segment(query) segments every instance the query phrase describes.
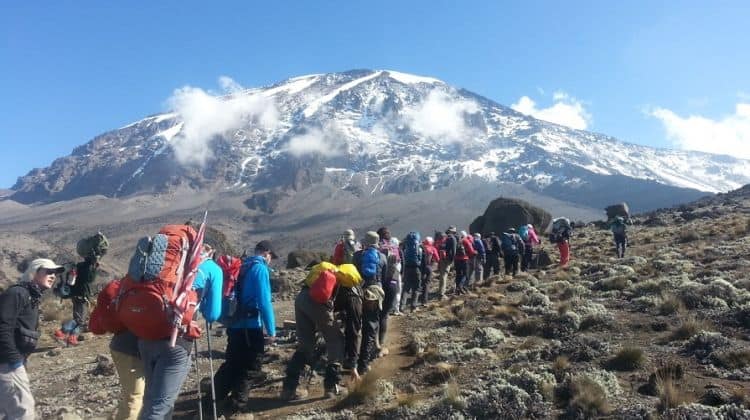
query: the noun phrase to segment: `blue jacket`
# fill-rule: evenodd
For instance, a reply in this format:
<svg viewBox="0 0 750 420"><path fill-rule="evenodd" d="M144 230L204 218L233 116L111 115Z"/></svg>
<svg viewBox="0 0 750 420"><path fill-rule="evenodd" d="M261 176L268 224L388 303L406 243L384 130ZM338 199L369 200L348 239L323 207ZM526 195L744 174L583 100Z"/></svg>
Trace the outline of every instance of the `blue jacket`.
<svg viewBox="0 0 750 420"><path fill-rule="evenodd" d="M477 257L478 256L484 259L486 252L483 241L480 239L474 238L473 243L474 248L477 253Z"/></svg>
<svg viewBox="0 0 750 420"><path fill-rule="evenodd" d="M201 297L199 310L206 320L210 323L214 322L220 318L222 307L223 272L219 266L213 260L209 259L200 264L195 278L193 284L193 289L197 291Z"/></svg>
<svg viewBox="0 0 750 420"><path fill-rule="evenodd" d="M239 280L241 283L241 294L239 302L245 308L257 308L257 315L234 322L230 328L234 329L245 328L259 329L263 326L269 336L275 336L275 317L271 297L270 271L264 258L260 256L254 256L245 260L241 269L242 276Z"/></svg>

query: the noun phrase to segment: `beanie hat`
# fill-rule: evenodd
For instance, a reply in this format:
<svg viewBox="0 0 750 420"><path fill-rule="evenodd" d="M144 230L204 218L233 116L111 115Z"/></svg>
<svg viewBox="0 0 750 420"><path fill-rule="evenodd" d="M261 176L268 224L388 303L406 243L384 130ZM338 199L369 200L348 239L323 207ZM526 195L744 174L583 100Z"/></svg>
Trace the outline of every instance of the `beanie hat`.
<svg viewBox="0 0 750 420"><path fill-rule="evenodd" d="M372 231L367 231L363 240L363 244L366 246L373 246L378 244L380 238L378 234L377 233Z"/></svg>
<svg viewBox="0 0 750 420"><path fill-rule="evenodd" d="M451 233L455 234L457 232L457 228L454 226L449 226L447 230L446 229L446 233Z"/></svg>
<svg viewBox="0 0 750 420"><path fill-rule="evenodd" d="M468 236L466 231L464 231L462 230L460 234L461 238L463 238L467 236Z"/></svg>
<svg viewBox="0 0 750 420"><path fill-rule="evenodd" d="M349 239L353 239L355 238L355 234L353 230L351 229L346 229L343 234L344 238Z"/></svg>
<svg viewBox="0 0 750 420"><path fill-rule="evenodd" d="M474 237L477 239L481 239L481 234L479 233L474 233Z"/></svg>
<svg viewBox="0 0 750 420"><path fill-rule="evenodd" d="M428 236L424 238L424 243L432 245L434 242L433 238L429 236Z"/></svg>

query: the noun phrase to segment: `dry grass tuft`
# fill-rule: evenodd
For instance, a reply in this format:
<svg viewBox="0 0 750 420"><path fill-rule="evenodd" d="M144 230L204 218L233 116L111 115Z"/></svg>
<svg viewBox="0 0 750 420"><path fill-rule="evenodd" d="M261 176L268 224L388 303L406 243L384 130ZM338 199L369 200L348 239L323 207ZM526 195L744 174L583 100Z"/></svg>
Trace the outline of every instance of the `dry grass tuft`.
<svg viewBox="0 0 750 420"><path fill-rule="evenodd" d="M609 370L626 371L630 371L642 368L646 361L645 355L642 349L635 347L625 347L619 351L616 355L605 363L605 368Z"/></svg>
<svg viewBox="0 0 750 420"><path fill-rule="evenodd" d="M551 368L553 373L558 380L562 379L566 373L570 370L571 364L567 356L561 355L563 356L557 356L553 362Z"/></svg>
<svg viewBox="0 0 750 420"><path fill-rule="evenodd" d="M698 319L693 316L689 316L681 322L681 324L674 330L673 330L669 340L674 341L684 340L688 339L702 330L709 330L708 324L703 320Z"/></svg>
<svg viewBox="0 0 750 420"><path fill-rule="evenodd" d="M696 231L692 229L683 229L679 234L677 239L679 243L687 243L697 241L701 239L700 234Z"/></svg>
<svg viewBox="0 0 750 420"><path fill-rule="evenodd" d="M595 418L609 413L611 409L607 399L606 393L600 385L591 379L586 377L582 377L574 380L571 384L571 397L568 403L568 413L575 418Z"/></svg>
<svg viewBox="0 0 750 420"><path fill-rule="evenodd" d="M452 379L457 370L455 366L445 362L439 362L432 367L425 377L426 382L432 385L436 385L445 383Z"/></svg>
<svg viewBox="0 0 750 420"><path fill-rule="evenodd" d="M750 365L750 349L745 350L739 350L727 351L719 353L715 356L717 363L722 367L729 369L742 369Z"/></svg>
<svg viewBox="0 0 750 420"><path fill-rule="evenodd" d="M490 311L490 315L497 319L510 321L518 319L524 316L523 312L517 308L513 306L507 305L501 305L499 306L493 306L492 310Z"/></svg>
<svg viewBox="0 0 750 420"><path fill-rule="evenodd" d="M659 400L656 407L658 411L663 413L670 409L675 408L681 405L695 401L693 397L683 391L679 385L670 375L662 376L657 375L657 379L656 383L657 389L657 393Z"/></svg>
<svg viewBox="0 0 750 420"><path fill-rule="evenodd" d="M460 389L458 383L454 380L449 382L445 385L443 399L444 403L456 409L462 409L466 406L465 402L461 396Z"/></svg>
<svg viewBox="0 0 750 420"><path fill-rule="evenodd" d="M378 390L377 382L383 376L377 369L373 369L366 374L350 388L346 396L336 403L335 408L341 409L360 405L372 399L377 394Z"/></svg>
<svg viewBox="0 0 750 420"><path fill-rule="evenodd" d="M532 318L528 319L525 319L517 322L512 325L512 330L515 335L520 336L526 336L535 335L539 333L542 328L542 324L540 320L536 318Z"/></svg>
<svg viewBox="0 0 750 420"><path fill-rule="evenodd" d="M659 305L658 310L660 315L672 315L678 313L683 313L685 310L685 306L680 298L671 294L669 294L662 297L662 301Z"/></svg>
<svg viewBox="0 0 750 420"><path fill-rule="evenodd" d="M452 307L452 312L455 317L458 321L465 322L475 319L477 314L474 309L467 305L456 305Z"/></svg>
<svg viewBox="0 0 750 420"><path fill-rule="evenodd" d="M397 396L397 402L400 407L410 407L410 408L415 406L424 399L422 396L416 393L408 393L406 394L402 394Z"/></svg>
<svg viewBox="0 0 750 420"><path fill-rule="evenodd" d="M524 340L518 347L519 350L527 350L542 346L545 342L545 340L539 337L533 336Z"/></svg>

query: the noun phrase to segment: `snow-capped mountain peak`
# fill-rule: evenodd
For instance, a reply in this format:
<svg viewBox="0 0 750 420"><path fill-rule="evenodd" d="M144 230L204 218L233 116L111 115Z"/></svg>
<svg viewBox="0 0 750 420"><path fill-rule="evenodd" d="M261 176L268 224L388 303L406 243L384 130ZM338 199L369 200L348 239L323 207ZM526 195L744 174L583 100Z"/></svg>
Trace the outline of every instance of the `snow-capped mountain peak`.
<svg viewBox="0 0 750 420"><path fill-rule="evenodd" d="M210 148L205 166L199 170L175 163L174 147L182 147L197 122L179 111L149 117L100 136L44 169L33 171L17 181L14 198L23 201L51 200L91 194L120 195L163 189L185 182L198 187L210 185L255 190L284 185L298 187L326 180L361 194L394 193L437 189L470 176L492 182L518 183L540 192L588 204L584 192L603 191L626 180L634 185L715 192L731 190L750 182L750 161L696 152L657 149L624 143L608 136L569 128L531 118L474 93L453 87L437 79L388 70L354 70L346 72L298 76L270 86L231 93L227 102L255 96L266 100L263 118L238 112L243 121L233 121L207 137L204 147Z"/></svg>

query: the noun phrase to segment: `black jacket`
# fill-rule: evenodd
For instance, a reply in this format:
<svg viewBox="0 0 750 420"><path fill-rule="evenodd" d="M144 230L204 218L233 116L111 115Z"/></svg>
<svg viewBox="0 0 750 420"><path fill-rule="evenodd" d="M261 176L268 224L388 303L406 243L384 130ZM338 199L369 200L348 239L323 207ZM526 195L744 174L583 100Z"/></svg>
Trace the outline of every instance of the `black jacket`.
<svg viewBox="0 0 750 420"><path fill-rule="evenodd" d="M24 361L27 355L33 351L36 345L36 339L30 340L30 335L38 337L36 331L38 326L39 304L41 297L41 291L34 283L20 283L9 288L0 295L0 363L12 364Z"/></svg>

